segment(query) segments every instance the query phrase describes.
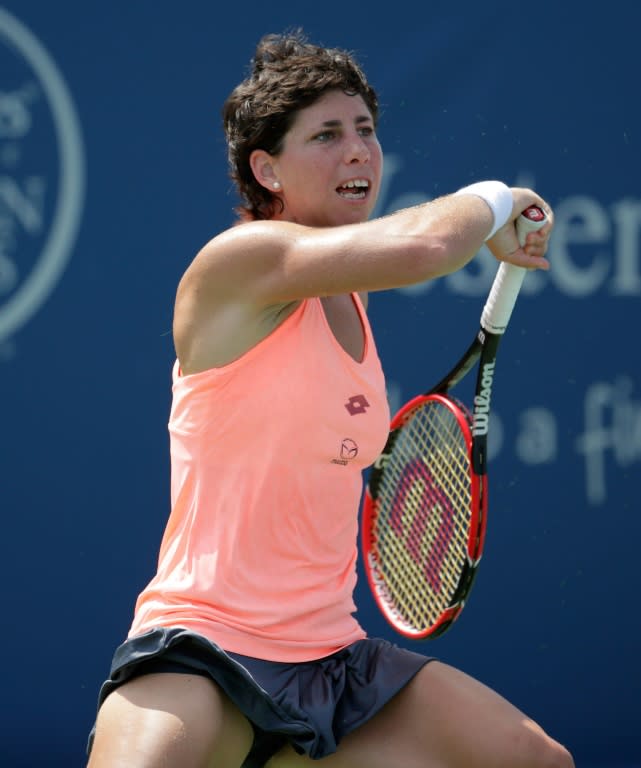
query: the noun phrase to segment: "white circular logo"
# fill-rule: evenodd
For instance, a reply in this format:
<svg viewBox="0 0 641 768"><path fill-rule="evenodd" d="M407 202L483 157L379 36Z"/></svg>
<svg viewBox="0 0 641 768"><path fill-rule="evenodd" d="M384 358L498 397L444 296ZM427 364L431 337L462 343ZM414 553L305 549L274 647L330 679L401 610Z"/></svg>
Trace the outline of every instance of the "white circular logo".
<svg viewBox="0 0 641 768"><path fill-rule="evenodd" d="M68 88L54 61L29 29L0 7L0 171L0 341L5 340L37 311L53 290L68 263L78 230L84 201L85 167L83 144L79 123Z"/></svg>

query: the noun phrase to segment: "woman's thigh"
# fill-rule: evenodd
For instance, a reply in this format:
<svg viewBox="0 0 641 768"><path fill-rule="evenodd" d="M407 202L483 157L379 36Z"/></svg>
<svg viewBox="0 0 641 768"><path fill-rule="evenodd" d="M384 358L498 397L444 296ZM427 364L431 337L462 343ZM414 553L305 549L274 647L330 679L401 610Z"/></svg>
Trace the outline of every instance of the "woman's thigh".
<svg viewBox="0 0 641 768"><path fill-rule="evenodd" d="M535 723L493 691L460 671L434 660L421 669L409 684L374 717L343 740L336 753L320 761L322 765L334 768L441 768L572 768L573 762L568 752L550 737ZM290 748L285 748L268 763L268 768L311 768L315 761L299 756Z"/></svg>
<svg viewBox="0 0 641 768"><path fill-rule="evenodd" d="M250 724L213 681L203 676L172 673L145 674L124 684L110 694L99 709L95 735L88 768L157 768L168 766L180 766L184 768L205 768L210 765L223 768L239 768L252 743L253 731Z"/></svg>

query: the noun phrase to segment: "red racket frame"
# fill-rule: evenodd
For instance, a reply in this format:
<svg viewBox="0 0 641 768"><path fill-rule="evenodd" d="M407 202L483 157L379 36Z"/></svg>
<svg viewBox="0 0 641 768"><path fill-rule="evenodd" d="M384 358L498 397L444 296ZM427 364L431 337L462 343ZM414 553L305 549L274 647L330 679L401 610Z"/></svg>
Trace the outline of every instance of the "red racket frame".
<svg viewBox="0 0 641 768"><path fill-rule="evenodd" d="M485 541L487 518L487 474L480 475L473 471L472 454L474 442L469 413L463 404L443 394L421 394L406 403L393 418L390 427L391 435L402 429L415 410L429 401L437 401L454 415L463 434L468 451L471 492L471 513L467 543L468 563L462 574L450 606L445 609L436 623L426 629L420 630L410 626L395 612L390 600L385 598L385 587L381 577L376 574L376 558L373 552L374 531L378 514L376 497L372 493L372 477L381 472L385 461L371 469L372 474L365 490L361 528L361 543L364 567L371 591L379 609L391 626L401 635L411 639L424 639L436 637L444 632L460 614L472 585L477 567L482 555Z"/></svg>

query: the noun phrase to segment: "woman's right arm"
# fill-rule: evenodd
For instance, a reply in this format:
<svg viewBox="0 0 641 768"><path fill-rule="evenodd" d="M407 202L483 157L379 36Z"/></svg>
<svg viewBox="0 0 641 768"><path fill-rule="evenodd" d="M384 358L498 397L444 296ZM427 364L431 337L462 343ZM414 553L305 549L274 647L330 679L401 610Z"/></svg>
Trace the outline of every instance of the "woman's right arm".
<svg viewBox="0 0 641 768"><path fill-rule="evenodd" d="M206 245L185 274L180 290L196 290L202 300L208 303L240 301L262 306L289 302L308 297L381 290L413 284L454 272L467 264L480 249L493 227L493 211L480 196L458 193L363 223L325 228L313 228L282 221L256 221L231 228ZM549 267L544 256L552 224L530 236L527 247L519 248L513 220L530 204L541 205L553 217L548 205L532 190L512 188L512 211L507 221L487 244L495 257L531 269Z"/></svg>

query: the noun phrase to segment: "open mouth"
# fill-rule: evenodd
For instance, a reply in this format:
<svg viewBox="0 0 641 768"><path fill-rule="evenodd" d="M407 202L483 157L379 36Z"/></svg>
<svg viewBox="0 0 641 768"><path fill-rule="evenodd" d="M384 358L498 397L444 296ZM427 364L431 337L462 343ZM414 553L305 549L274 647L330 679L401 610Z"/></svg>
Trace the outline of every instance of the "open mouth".
<svg viewBox="0 0 641 768"><path fill-rule="evenodd" d="M336 190L341 197L348 199L360 200L365 198L369 191L369 182L364 179L354 179L356 180L351 180L340 186Z"/></svg>

